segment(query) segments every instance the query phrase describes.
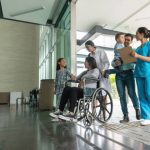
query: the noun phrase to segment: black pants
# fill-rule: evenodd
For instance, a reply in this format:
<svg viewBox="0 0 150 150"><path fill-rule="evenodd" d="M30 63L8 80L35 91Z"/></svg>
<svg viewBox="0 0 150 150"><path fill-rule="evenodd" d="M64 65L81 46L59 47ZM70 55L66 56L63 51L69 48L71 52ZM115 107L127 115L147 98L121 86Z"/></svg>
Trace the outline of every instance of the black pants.
<svg viewBox="0 0 150 150"><path fill-rule="evenodd" d="M59 108L62 112L64 110L65 106L69 100L70 105L69 110L70 112L74 112L74 108L77 100L81 98L83 98L83 90L82 88L74 87L65 87L62 94L60 102Z"/></svg>

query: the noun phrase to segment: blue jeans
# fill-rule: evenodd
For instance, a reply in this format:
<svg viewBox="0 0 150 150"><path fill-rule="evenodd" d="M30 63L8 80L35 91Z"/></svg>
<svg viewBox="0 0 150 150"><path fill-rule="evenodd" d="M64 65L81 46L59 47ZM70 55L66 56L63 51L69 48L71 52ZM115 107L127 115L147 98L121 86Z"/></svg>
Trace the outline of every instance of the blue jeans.
<svg viewBox="0 0 150 150"><path fill-rule="evenodd" d="M135 90L135 82L133 72L134 71L131 70L122 72L116 74L116 83L117 89L120 99L121 108L124 115L127 114L128 114L127 102L126 97L125 87L127 87L127 90L130 98L131 98L133 105L133 106L135 109L139 109L139 103Z"/></svg>
<svg viewBox="0 0 150 150"><path fill-rule="evenodd" d="M139 77L137 77L136 80L137 81L138 93L140 102L141 114L141 118L144 119L150 119L150 77L145 78Z"/></svg>
<svg viewBox="0 0 150 150"><path fill-rule="evenodd" d="M106 72L106 74L116 74L121 72L121 70L119 69L108 69L104 72Z"/></svg>

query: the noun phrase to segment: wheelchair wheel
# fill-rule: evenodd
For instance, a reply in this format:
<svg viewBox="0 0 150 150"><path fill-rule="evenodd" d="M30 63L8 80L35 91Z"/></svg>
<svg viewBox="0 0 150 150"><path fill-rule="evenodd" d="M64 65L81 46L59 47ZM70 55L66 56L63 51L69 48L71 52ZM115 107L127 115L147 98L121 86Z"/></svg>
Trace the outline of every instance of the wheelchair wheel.
<svg viewBox="0 0 150 150"><path fill-rule="evenodd" d="M108 91L102 88L100 88L96 90L93 95L92 100L92 114L95 118L97 120L104 123L105 122L109 120L112 114L113 108L113 104L111 96Z"/></svg>
<svg viewBox="0 0 150 150"><path fill-rule="evenodd" d="M83 101L81 98L76 104L74 111L75 117L78 121L82 120L85 116L85 112L84 108ZM79 110L78 111L78 109L79 109Z"/></svg>
<svg viewBox="0 0 150 150"><path fill-rule="evenodd" d="M83 123L85 127L87 127L91 126L92 122L92 116L88 114L88 116L87 114L83 120Z"/></svg>

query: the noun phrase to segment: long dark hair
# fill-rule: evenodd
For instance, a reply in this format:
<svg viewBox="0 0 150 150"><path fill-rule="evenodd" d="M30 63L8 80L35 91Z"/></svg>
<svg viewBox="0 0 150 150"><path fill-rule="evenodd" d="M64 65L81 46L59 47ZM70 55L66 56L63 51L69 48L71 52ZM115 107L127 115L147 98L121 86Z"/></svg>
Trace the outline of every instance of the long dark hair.
<svg viewBox="0 0 150 150"><path fill-rule="evenodd" d="M60 70L60 66L59 63L64 59L66 58L59 58L57 61L57 63L56 70ZM67 66L63 67L66 68L67 68Z"/></svg>
<svg viewBox="0 0 150 150"><path fill-rule="evenodd" d="M137 29L137 33L138 31L141 35L143 32L144 38L150 38L150 30L149 30L145 27L141 27Z"/></svg>
<svg viewBox="0 0 150 150"><path fill-rule="evenodd" d="M92 69L98 68L97 67L97 66L95 58L88 56L87 58L86 56L85 62L86 60L91 68Z"/></svg>

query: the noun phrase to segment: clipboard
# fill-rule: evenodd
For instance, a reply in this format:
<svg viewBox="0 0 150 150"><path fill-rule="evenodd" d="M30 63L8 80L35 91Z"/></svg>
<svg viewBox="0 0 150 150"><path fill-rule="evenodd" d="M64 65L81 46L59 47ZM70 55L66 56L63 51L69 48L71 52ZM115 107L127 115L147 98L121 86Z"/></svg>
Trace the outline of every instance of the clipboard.
<svg viewBox="0 0 150 150"><path fill-rule="evenodd" d="M123 62L123 64L134 63L136 62L136 58L135 58L131 56L130 55L131 51L133 51L132 47L123 47L125 48L118 49L118 51L120 54L120 56Z"/></svg>

